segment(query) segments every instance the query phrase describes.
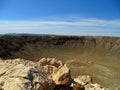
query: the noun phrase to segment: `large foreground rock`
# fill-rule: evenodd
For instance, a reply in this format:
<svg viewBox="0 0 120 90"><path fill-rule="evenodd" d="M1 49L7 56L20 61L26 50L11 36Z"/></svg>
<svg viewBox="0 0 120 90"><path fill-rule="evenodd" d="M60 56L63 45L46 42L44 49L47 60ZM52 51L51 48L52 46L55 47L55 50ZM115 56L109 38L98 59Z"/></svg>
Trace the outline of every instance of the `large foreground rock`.
<svg viewBox="0 0 120 90"><path fill-rule="evenodd" d="M55 80L53 81L57 84L55 85L69 85L71 82L71 78L70 69L65 65L67 64L62 63L62 62L57 60L54 58L42 58L39 62L39 64L42 64L46 73L48 74L46 75L50 78L49 79Z"/></svg>
<svg viewBox="0 0 120 90"><path fill-rule="evenodd" d="M20 59L17 59L13 60L7 60L3 62L0 63L0 88L4 90L53 90L53 89L55 86L55 84L53 80L52 79L48 79L48 78L45 72L44 71L42 66L37 67L37 69L34 65L36 64L34 62L22 60Z"/></svg>

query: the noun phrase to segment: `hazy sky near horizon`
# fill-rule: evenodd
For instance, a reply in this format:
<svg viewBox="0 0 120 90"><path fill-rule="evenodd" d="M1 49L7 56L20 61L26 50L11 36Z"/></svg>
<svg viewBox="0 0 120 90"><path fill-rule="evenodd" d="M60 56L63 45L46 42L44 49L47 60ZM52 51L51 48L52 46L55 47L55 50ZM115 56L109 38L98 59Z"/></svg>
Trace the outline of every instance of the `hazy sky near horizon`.
<svg viewBox="0 0 120 90"><path fill-rule="evenodd" d="M0 0L0 34L11 33L25 33L44 34L49 34L68 35L84 35L103 36L120 36L120 0Z"/></svg>

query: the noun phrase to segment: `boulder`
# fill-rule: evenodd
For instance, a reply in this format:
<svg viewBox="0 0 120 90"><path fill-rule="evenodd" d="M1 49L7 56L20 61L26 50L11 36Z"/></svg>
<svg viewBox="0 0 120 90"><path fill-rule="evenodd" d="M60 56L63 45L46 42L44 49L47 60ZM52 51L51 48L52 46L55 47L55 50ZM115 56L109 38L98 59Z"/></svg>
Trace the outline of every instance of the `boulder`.
<svg viewBox="0 0 120 90"><path fill-rule="evenodd" d="M9 61L7 60L1 63L0 64L6 66L2 68L1 66L0 69L1 70L2 70L0 78L0 90L3 90L1 89L6 90L53 90L55 86L55 84L53 80L48 79L47 75L46 74L43 69L43 66L39 66L39 69L33 66L36 64L33 64L34 62L31 63L32 62L17 59L11 61L10 59ZM30 62L28 63L26 62ZM3 70L4 69L6 70Z"/></svg>
<svg viewBox="0 0 120 90"><path fill-rule="evenodd" d="M71 77L69 68L65 65L67 64L64 65L59 69L52 75L52 79L55 81L56 85L69 85L71 82Z"/></svg>
<svg viewBox="0 0 120 90"><path fill-rule="evenodd" d="M54 58L42 58L38 63L43 65L44 69L44 70L47 74L47 77L50 79L54 80L55 84L58 85L69 85L71 82L71 78L70 69L65 65L67 64L62 63L62 62L57 60Z"/></svg>
<svg viewBox="0 0 120 90"><path fill-rule="evenodd" d="M99 84L95 83L96 84L89 84L85 85L85 90L107 90L109 89L102 88Z"/></svg>
<svg viewBox="0 0 120 90"><path fill-rule="evenodd" d="M91 84L92 82L92 77L88 75L81 75L76 78L74 78L74 82L80 83L82 85Z"/></svg>

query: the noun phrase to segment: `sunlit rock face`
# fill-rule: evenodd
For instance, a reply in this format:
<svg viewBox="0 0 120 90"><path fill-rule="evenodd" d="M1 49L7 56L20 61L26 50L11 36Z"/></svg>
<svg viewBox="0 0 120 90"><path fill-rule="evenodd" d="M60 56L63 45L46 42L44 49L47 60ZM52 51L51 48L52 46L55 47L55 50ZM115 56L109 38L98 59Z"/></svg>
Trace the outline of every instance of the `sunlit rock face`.
<svg viewBox="0 0 120 90"><path fill-rule="evenodd" d="M54 58L43 58L38 62L41 63L43 65L44 69L47 74L47 75L50 79L55 80L53 81L57 84L55 85L69 85L71 82L71 78L70 69L65 65L67 64L65 64L60 61L58 61Z"/></svg>
<svg viewBox="0 0 120 90"><path fill-rule="evenodd" d="M47 75L43 69L43 66L38 65L40 66L38 68L37 63L26 60L20 59L15 59L13 60L9 60L1 61L0 66L1 66L0 69L0 86L2 90L53 90L55 86L55 84L53 80L52 79L48 79Z"/></svg>
<svg viewBox="0 0 120 90"><path fill-rule="evenodd" d="M37 62L27 61L29 60L17 59L11 59L2 61L1 59L0 64L0 85L1 89L6 90L53 90L56 84L57 85L69 85L71 82L70 69L64 64L60 61L56 61L55 58L43 58Z"/></svg>
<svg viewBox="0 0 120 90"><path fill-rule="evenodd" d="M76 78L74 78L74 81L81 84L82 85L91 84L93 81L91 76L87 75L81 75Z"/></svg>
<svg viewBox="0 0 120 90"><path fill-rule="evenodd" d="M101 85L97 84L93 84L92 79L92 77L88 75L81 75L76 78L72 79L71 76L70 70L67 66L67 65L58 60L57 60L54 58L42 58L37 62L21 59L16 59L0 60L0 90L108 90L106 89L101 87Z"/></svg>

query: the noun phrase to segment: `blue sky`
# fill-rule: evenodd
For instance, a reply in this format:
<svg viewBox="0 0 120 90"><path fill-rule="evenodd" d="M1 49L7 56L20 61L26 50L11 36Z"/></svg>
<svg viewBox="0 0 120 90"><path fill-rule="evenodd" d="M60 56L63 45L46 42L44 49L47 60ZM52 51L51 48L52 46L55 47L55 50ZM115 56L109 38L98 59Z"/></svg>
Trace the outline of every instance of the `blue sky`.
<svg viewBox="0 0 120 90"><path fill-rule="evenodd" d="M45 34L49 34L68 35L80 35L107 36L120 36L120 0L0 0L0 32L1 34L10 33L26 33Z"/></svg>

